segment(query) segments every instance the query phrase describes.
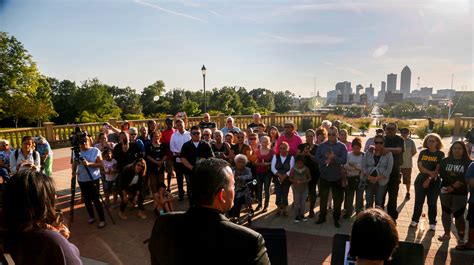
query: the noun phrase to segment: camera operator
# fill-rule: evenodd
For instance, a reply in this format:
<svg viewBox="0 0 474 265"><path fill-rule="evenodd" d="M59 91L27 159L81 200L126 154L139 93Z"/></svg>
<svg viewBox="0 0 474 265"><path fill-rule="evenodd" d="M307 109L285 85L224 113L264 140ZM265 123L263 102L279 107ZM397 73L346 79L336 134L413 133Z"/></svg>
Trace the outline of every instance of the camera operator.
<svg viewBox="0 0 474 265"><path fill-rule="evenodd" d="M102 228L105 227L105 218L102 204L99 197L99 188L101 175L100 170L102 166L102 159L100 150L95 147L91 147L91 140L85 132L78 140L78 142L80 149L80 157L83 159L74 159L72 171L75 175L77 169L78 181L89 217L88 223L91 224L95 222L95 216L93 208L93 203L99 217L99 223L98 228ZM90 177L87 171L86 167L89 169Z"/></svg>

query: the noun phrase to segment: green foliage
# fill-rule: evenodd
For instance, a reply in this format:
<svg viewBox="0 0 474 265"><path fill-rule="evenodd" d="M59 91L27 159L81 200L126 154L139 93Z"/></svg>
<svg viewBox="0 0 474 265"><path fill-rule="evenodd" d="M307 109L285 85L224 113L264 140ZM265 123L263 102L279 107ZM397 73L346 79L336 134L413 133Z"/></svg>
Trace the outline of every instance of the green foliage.
<svg viewBox="0 0 474 265"><path fill-rule="evenodd" d="M274 94L274 101L276 102L275 107L275 112L281 113L285 113L291 110L293 102L294 94L287 90L285 91L279 91Z"/></svg>
<svg viewBox="0 0 474 265"><path fill-rule="evenodd" d="M472 117L474 116L474 103L473 105L474 99L474 93L470 93L468 94L463 96L459 98L455 98L454 101L454 107L452 113L461 113L465 116Z"/></svg>
<svg viewBox="0 0 474 265"><path fill-rule="evenodd" d="M197 102L190 100L185 100L183 104L183 111L185 111L186 112L188 116L195 116L199 114L200 114L199 104Z"/></svg>
<svg viewBox="0 0 474 265"><path fill-rule="evenodd" d="M87 117L93 118L91 117L97 116L99 121L103 121L113 117L114 118L119 118L121 113L121 109L117 105L113 97L109 93L106 85L102 84L98 79L93 79L84 81L82 85L78 90L76 99L82 98L82 100L76 102L82 102L78 107L79 111L81 114L80 119L85 111L91 114Z"/></svg>
<svg viewBox="0 0 474 265"><path fill-rule="evenodd" d="M123 114L123 119L128 120L141 120L146 119L144 118L146 117L141 114L125 114L124 116Z"/></svg>
<svg viewBox="0 0 474 265"><path fill-rule="evenodd" d="M146 116L159 112L159 106L155 100L157 96L161 98L162 93L164 93L164 89L165 85L163 81L159 80L143 89L143 91L140 97L140 102L142 106L143 110L143 114L147 115Z"/></svg>
<svg viewBox="0 0 474 265"><path fill-rule="evenodd" d="M140 100L140 95L133 89L129 87L123 88L119 88L115 86L108 87L109 92L113 97L117 105L122 111L122 118L125 118L125 115L129 114L141 116L142 112L142 106Z"/></svg>
<svg viewBox="0 0 474 265"><path fill-rule="evenodd" d="M52 102L55 110L59 115L52 120L56 123L59 124L73 123L79 115L79 110L78 108L79 104L77 104L76 99L78 92L78 88L74 82L68 80L64 80L60 82L53 78L48 78L49 82L51 86L52 92Z"/></svg>

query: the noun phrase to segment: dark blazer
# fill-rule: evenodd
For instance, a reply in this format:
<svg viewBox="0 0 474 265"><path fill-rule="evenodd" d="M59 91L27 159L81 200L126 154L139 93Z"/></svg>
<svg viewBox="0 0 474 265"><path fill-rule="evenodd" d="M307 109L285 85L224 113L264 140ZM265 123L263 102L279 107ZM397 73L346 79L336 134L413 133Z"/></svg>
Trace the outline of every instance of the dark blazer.
<svg viewBox="0 0 474 265"><path fill-rule="evenodd" d="M185 264L270 264L263 237L258 233L248 228L232 223L222 214L216 210L208 208L198 207L192 207L185 213L173 213L158 217L156 221L150 238L149 247L152 265Z"/></svg>

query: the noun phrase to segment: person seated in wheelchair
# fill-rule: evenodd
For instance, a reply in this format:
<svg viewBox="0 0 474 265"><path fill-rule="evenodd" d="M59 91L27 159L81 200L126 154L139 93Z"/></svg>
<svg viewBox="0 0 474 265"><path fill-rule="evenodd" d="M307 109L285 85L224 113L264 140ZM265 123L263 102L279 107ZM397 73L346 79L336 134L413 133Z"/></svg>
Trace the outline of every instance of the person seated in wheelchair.
<svg viewBox="0 0 474 265"><path fill-rule="evenodd" d="M251 211L251 207L252 200L250 190L248 184L252 179L252 173L250 168L246 166L248 162L248 160L246 156L242 154L239 154L234 157L235 166L233 170L235 182L235 189L234 205L229 212L228 215L231 219L231 221L236 221L237 218L239 218L242 205L246 205Z"/></svg>

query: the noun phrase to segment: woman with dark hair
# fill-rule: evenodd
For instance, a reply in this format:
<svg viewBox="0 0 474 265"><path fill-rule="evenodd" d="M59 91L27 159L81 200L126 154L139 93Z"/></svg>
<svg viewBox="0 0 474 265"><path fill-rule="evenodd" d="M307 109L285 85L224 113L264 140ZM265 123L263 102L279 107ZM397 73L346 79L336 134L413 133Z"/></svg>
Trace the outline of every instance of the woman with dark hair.
<svg viewBox="0 0 474 265"><path fill-rule="evenodd" d="M125 213L127 202L133 202L135 197L137 196L138 212L138 217L142 219L146 219L147 217L144 213L144 208L143 204L144 200L143 194L144 188L144 179L146 175L146 161L142 158L138 158L131 164L125 167L119 176L119 184L120 188L121 202L119 214L119 217L124 220L128 219Z"/></svg>
<svg viewBox="0 0 474 265"><path fill-rule="evenodd" d="M451 226L452 218L455 217L455 224L458 234L460 243L464 243L465 229L466 224L465 223L464 214L466 207L468 191L468 187L464 176L471 161L465 145L463 141L456 141L451 146L447 157L442 160L440 166L441 190L440 197L442 212L442 222L445 233L437 239L441 241L446 240L450 238Z"/></svg>
<svg viewBox="0 0 474 265"><path fill-rule="evenodd" d="M24 170L13 176L6 186L4 193L4 205L3 205L7 229L6 252L11 254L16 265L27 265L31 264L42 265L77 265L82 264L78 248L72 244L68 242L69 235L69 230L64 224L61 218L61 213L55 209L55 189L53 179L42 173L29 170Z"/></svg>
<svg viewBox="0 0 474 265"><path fill-rule="evenodd" d="M94 205L99 217L99 222L98 227L101 228L105 227L105 220L103 206L100 200L99 193L100 187L101 169L103 166L101 153L99 149L95 147L91 147L92 140L88 135L80 144L80 154L83 159L79 163L75 162L73 165L73 174L76 174L76 168L77 170L77 178L89 217L88 223L91 224L95 222L95 216L93 206Z"/></svg>
<svg viewBox="0 0 474 265"><path fill-rule="evenodd" d="M362 142L360 138L357 137L352 140L351 146L352 152L351 150L348 154L347 162L344 166L347 176L347 185L344 191L345 196L344 203L344 207L345 211L344 218L350 218L354 210L354 195L356 195L356 205L355 209L357 214L363 210L363 191L364 193L363 185L361 188L360 181L362 173L362 162L365 154L361 151L362 147Z"/></svg>
<svg viewBox="0 0 474 265"><path fill-rule="evenodd" d="M142 156L142 154L137 144L129 141L128 133L123 132L119 132L119 143L114 147L113 154L113 158L117 161L118 171L121 172L123 168L132 163L138 158Z"/></svg>
<svg viewBox="0 0 474 265"><path fill-rule="evenodd" d="M426 197L428 202L428 215L430 231L436 231L437 202L440 190L439 188L440 184L439 173L441 160L445 157L444 152L441 151L443 144L439 135L434 133L431 133L424 137L423 145L424 149L420 152L418 159L418 167L420 172L414 182L415 192L415 200L414 209L410 226L415 227L417 226L421 215L424 202Z"/></svg>
<svg viewBox="0 0 474 265"><path fill-rule="evenodd" d="M160 131L156 130L153 135L152 143L148 145L146 150L147 168L147 179L149 180L149 184L151 192L152 192L155 204L155 209L159 212L160 209L158 201L160 196L159 191L160 187L164 182L164 177L165 169L164 162L167 158L166 154L166 150L163 145L160 141L162 135ZM144 186L146 187L147 182L145 181Z"/></svg>
<svg viewBox="0 0 474 265"><path fill-rule="evenodd" d="M211 145L212 150L214 153L216 158L219 158L227 161L230 150L230 144L226 142L223 141L223 135L222 131L218 130L216 130L213 134L214 141Z"/></svg>
<svg viewBox="0 0 474 265"><path fill-rule="evenodd" d="M368 184L364 187L366 191L366 208L372 208L375 196L375 205L379 207L383 207L383 202L393 164L393 156L391 152L384 153L383 151L385 142L384 137L380 135L376 135L374 138L375 147L373 152L366 152L362 161L362 175L361 182Z"/></svg>
<svg viewBox="0 0 474 265"><path fill-rule="evenodd" d="M391 217L387 213L380 209L372 208L358 214L352 228L349 255L357 259L357 265L368 264L374 265L383 264L390 259L395 250L398 245L399 238L395 223Z"/></svg>
<svg viewBox="0 0 474 265"><path fill-rule="evenodd" d="M271 146L271 148L274 148L276 143L280 136L280 133L277 127L273 126L272 125L269 129L269 133L268 134L270 138Z"/></svg>
<svg viewBox="0 0 474 265"><path fill-rule="evenodd" d="M101 152L104 152L106 148L113 150L113 149L115 145L113 142L109 142L105 133L104 132L100 132L102 133L99 133L95 143L94 146L94 147L98 148Z"/></svg>
<svg viewBox="0 0 474 265"><path fill-rule="evenodd" d="M318 128L316 131L316 144L318 145L322 143L327 140L328 135L327 134L327 130L324 128Z"/></svg>
<svg viewBox="0 0 474 265"><path fill-rule="evenodd" d="M252 151L251 147L247 144L245 143L246 137L247 136L245 132L241 131L237 133L237 139L236 144L235 144L231 146L230 157L232 160L231 162L235 164L234 159L236 155L241 154L245 155L248 159L250 156Z"/></svg>

